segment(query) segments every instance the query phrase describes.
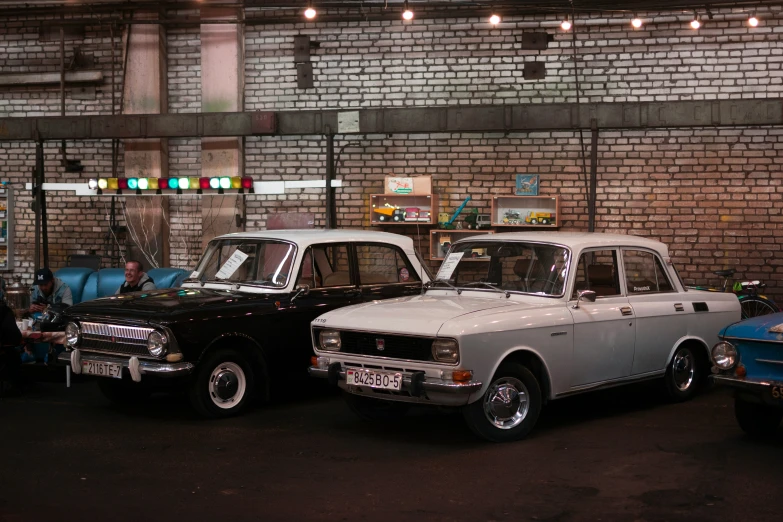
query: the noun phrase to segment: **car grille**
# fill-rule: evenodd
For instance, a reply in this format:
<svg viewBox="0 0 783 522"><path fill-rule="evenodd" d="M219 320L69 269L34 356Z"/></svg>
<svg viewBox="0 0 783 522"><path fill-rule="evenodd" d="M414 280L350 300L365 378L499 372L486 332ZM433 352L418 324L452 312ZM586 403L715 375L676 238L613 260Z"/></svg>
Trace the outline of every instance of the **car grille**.
<svg viewBox="0 0 783 522"><path fill-rule="evenodd" d="M352 354L419 361L432 361L431 347L433 339L427 338L412 337L375 333L369 333L346 331L341 331L341 352ZM379 340L383 340L383 350L379 349Z"/></svg>
<svg viewBox="0 0 783 522"><path fill-rule="evenodd" d="M89 322L84 322L80 324L82 336L80 348L88 351L92 350L126 355L155 358L149 354L147 347L147 338L154 329L150 328L124 326Z"/></svg>

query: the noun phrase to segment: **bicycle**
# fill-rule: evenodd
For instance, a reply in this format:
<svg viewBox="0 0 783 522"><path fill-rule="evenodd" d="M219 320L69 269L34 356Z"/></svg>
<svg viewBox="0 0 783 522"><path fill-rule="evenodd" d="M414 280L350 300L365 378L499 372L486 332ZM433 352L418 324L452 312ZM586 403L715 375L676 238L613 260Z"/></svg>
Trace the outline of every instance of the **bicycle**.
<svg viewBox="0 0 783 522"><path fill-rule="evenodd" d="M711 287L689 286L688 288L718 292L719 291L726 292L730 291L736 294L740 302L741 310L741 319L745 319L779 312L781 311L775 302L763 295L759 294L759 290L763 290L767 285L757 280L740 282L733 280L733 276L736 272L736 269L732 269L720 270L712 272L723 279L722 287L720 289ZM730 280L732 284L729 285Z"/></svg>

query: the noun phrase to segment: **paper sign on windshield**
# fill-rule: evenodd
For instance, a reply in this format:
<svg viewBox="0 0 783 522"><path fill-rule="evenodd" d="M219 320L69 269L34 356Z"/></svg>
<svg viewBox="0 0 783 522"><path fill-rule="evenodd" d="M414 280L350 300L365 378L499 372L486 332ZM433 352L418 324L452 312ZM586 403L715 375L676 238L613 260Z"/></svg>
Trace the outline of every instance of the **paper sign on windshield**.
<svg viewBox="0 0 783 522"><path fill-rule="evenodd" d="M215 277L218 279L229 279L249 256L237 249L228 260L223 265L217 273Z"/></svg>
<svg viewBox="0 0 783 522"><path fill-rule="evenodd" d="M459 252L457 253L452 253L447 256L441 266L437 274L436 279L439 280L444 280L448 281L451 277L459 262L463 256L465 252Z"/></svg>

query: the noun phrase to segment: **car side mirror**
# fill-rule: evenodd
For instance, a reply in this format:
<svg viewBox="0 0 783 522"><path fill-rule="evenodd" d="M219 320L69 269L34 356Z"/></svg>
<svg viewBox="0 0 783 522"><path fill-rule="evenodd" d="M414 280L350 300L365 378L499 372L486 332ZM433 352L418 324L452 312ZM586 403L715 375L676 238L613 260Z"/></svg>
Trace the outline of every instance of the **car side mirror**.
<svg viewBox="0 0 783 522"><path fill-rule="evenodd" d="M310 290L310 286L306 284L300 284L295 287L295 292L291 299L291 304L293 304L295 300L301 296L305 296L309 294Z"/></svg>
<svg viewBox="0 0 783 522"><path fill-rule="evenodd" d="M591 302L595 302L596 298L596 292L591 290L582 290L577 293L577 301L573 306L574 310L579 308L579 301L583 300Z"/></svg>

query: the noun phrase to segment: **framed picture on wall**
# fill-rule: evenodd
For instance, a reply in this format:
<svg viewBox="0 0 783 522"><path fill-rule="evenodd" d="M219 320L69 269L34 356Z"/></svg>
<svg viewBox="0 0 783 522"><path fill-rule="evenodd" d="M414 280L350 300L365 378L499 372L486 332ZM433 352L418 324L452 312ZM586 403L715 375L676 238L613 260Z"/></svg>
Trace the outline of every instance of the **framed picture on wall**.
<svg viewBox="0 0 783 522"><path fill-rule="evenodd" d="M521 196L537 196L539 189L539 175L521 174L516 174L516 190L515 194Z"/></svg>

